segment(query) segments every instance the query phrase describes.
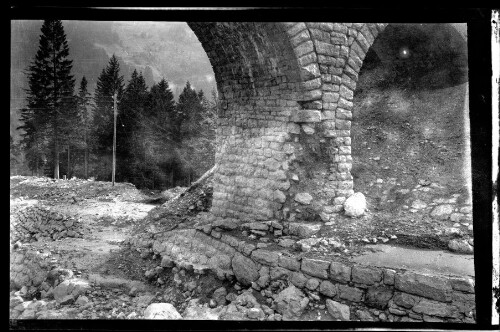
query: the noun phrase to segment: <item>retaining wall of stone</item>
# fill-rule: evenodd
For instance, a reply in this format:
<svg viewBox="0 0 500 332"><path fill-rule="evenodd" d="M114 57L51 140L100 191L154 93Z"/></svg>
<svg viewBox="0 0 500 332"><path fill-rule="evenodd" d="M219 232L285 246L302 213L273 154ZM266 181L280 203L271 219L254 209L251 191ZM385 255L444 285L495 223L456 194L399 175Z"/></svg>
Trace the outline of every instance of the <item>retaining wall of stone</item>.
<svg viewBox="0 0 500 332"><path fill-rule="evenodd" d="M10 289L19 289L25 286L32 289L39 287L47 277L52 266L50 255L33 250L26 247L19 247L15 248L11 248L10 255Z"/></svg>
<svg viewBox="0 0 500 332"><path fill-rule="evenodd" d="M51 210L47 207L38 204L22 208L16 211L11 211L10 220L10 242L13 243L19 241L23 243L39 241L55 240L67 237L82 238L88 231L88 227L75 218L63 215Z"/></svg>
<svg viewBox="0 0 500 332"><path fill-rule="evenodd" d="M214 230L206 226L202 230L186 229L169 232L157 238L130 238L128 243L140 250L149 250L162 257L162 266L171 267L173 262L179 266L199 270L212 270L221 279L236 280L242 284L259 290L268 286L271 281L281 279L286 280L304 291L312 298L322 296L346 305L350 307L350 320L375 321L382 320L420 322L462 322L473 323L475 315L474 279L454 276L443 276L418 273L402 269L396 270L329 260L296 257L284 250L270 250L258 248L253 244Z"/></svg>

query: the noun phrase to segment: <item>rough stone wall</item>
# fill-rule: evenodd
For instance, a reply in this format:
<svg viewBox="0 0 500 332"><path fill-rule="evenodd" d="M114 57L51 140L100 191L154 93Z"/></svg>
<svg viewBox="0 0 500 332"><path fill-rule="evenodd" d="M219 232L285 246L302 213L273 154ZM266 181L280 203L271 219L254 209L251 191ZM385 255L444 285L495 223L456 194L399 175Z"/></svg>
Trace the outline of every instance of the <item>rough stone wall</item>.
<svg viewBox="0 0 500 332"><path fill-rule="evenodd" d="M10 257L10 288L19 289L24 286L38 288L46 278L49 272L51 266L51 262L47 254L42 253L25 248L21 248L15 249L11 248Z"/></svg>
<svg viewBox="0 0 500 332"><path fill-rule="evenodd" d="M218 216L239 218L243 216L263 220L277 216L284 199L284 192L290 187L286 173L288 167L287 154L283 148L285 141L289 140L288 129L289 118L298 107L297 100L301 91L300 74L293 50L288 42L288 38L281 24L265 23L191 23L189 24L200 40L212 64L217 81L221 107L218 118L216 160L218 168L214 178L214 188L212 212Z"/></svg>
<svg viewBox="0 0 500 332"><path fill-rule="evenodd" d="M252 287L257 290L265 289L273 280L285 280L301 289L312 298L323 297L347 306L349 311L349 320L373 321L448 322L461 322L474 323L475 311L474 279L463 277L424 274L402 269L396 270L328 260L297 257L289 253L258 248L254 245L226 234L222 234L208 227L202 227L203 231L192 229L172 231L157 239L130 238L128 243L137 249L151 251L162 257L161 266L171 267L173 263L181 267L197 270L210 270L216 273L219 278L239 281L243 285Z"/></svg>
<svg viewBox="0 0 500 332"><path fill-rule="evenodd" d="M222 217L264 220L275 218L292 221L296 218L307 220L321 219L326 222L337 212L341 211L343 202L352 193L353 183L351 173L350 127L352 100L359 71L366 53L380 31L385 28L385 24L315 23L188 23L202 44L212 64L216 78L221 106L218 117L216 161L218 167L214 180L213 214ZM313 200L302 200L304 192L312 196Z"/></svg>

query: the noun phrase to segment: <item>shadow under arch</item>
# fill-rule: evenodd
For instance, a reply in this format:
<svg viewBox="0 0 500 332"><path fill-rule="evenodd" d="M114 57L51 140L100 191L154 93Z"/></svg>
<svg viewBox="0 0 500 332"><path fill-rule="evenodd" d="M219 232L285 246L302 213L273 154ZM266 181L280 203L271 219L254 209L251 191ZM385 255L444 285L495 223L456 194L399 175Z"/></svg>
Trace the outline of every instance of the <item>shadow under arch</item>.
<svg viewBox="0 0 500 332"><path fill-rule="evenodd" d="M365 191L373 205L380 209L397 210L399 206L406 205L409 210L430 212L432 204L452 203L457 205L455 218L471 222L470 212L460 216L459 209L471 207L470 135L468 101L468 69L467 42L459 28L467 28L448 24L388 24L368 49L360 70L353 101L351 130L353 167L351 172L356 191ZM419 194L427 185L426 194ZM384 182L377 184L378 179Z"/></svg>

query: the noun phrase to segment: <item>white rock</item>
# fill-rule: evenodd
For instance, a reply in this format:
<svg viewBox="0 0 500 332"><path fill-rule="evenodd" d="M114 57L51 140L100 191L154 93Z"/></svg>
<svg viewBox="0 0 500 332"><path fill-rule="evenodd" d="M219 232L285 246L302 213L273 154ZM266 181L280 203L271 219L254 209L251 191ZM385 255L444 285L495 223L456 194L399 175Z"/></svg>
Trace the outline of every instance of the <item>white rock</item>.
<svg viewBox="0 0 500 332"><path fill-rule="evenodd" d="M313 198L309 193L297 193L294 198L296 202L303 204L308 205L310 204Z"/></svg>
<svg viewBox="0 0 500 332"><path fill-rule="evenodd" d="M444 205L439 205L434 208L431 212L431 217L441 220L446 220L450 218L450 215L453 211L454 207L452 205L446 204L442 204Z"/></svg>
<svg viewBox="0 0 500 332"><path fill-rule="evenodd" d="M328 299L326 301L326 306L329 313L335 320L348 321L350 320L350 309L347 305Z"/></svg>
<svg viewBox="0 0 500 332"><path fill-rule="evenodd" d="M144 312L144 319L160 319L171 320L182 319L182 317L177 311L173 305L169 303L153 303L148 306Z"/></svg>
<svg viewBox="0 0 500 332"><path fill-rule="evenodd" d="M345 212L346 215L352 217L357 217L361 216L365 214L366 206L366 201L365 196L361 193L356 193L347 198L347 199L344 204L344 208Z"/></svg>

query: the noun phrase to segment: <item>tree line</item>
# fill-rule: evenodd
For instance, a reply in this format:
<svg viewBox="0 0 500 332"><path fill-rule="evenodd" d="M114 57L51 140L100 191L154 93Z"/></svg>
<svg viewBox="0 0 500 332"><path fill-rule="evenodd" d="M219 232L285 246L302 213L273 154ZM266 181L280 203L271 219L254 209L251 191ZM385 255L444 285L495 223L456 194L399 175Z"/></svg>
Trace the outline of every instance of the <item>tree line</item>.
<svg viewBox="0 0 500 332"><path fill-rule="evenodd" d="M89 93L87 77L82 78L75 93L75 79L71 73L72 61L68 59L69 49L61 20L45 20L42 26L39 47L34 59L26 71L28 82L26 106L21 111L20 119L23 124L18 128L23 130L20 147L24 153L26 165L35 175L44 174L58 179L63 176L86 178L92 177L105 181L111 181L114 122L113 114L116 95L117 114L116 129L116 181L133 183L140 188L161 189L180 185L185 187L213 166L215 152L215 121L217 109L217 94L212 90L212 102L205 96L202 90L197 91L187 82L176 103L168 82L164 79L148 88L141 72L134 71L126 84L121 74L117 57L113 55L97 79L97 85L93 96ZM11 166L20 149L11 143Z"/></svg>

